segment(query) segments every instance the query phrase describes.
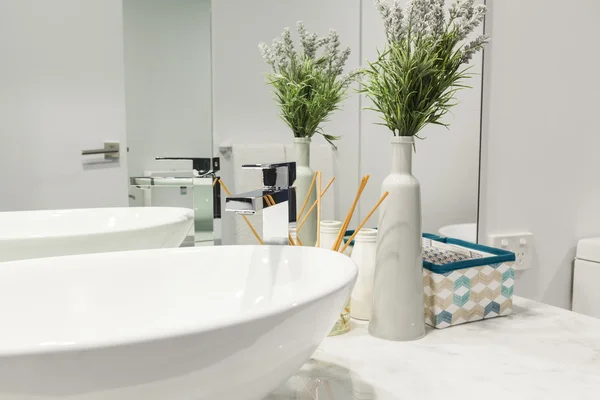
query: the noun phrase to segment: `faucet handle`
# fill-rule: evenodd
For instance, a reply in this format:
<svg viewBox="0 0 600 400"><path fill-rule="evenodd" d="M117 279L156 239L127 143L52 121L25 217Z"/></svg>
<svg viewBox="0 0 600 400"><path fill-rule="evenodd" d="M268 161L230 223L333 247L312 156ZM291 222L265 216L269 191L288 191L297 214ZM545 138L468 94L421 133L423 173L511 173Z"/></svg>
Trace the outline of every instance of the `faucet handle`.
<svg viewBox="0 0 600 400"><path fill-rule="evenodd" d="M290 188L296 179L296 162L285 162L283 163L257 164L247 164L242 166L243 169L259 169L263 171L263 186L266 188Z"/></svg>

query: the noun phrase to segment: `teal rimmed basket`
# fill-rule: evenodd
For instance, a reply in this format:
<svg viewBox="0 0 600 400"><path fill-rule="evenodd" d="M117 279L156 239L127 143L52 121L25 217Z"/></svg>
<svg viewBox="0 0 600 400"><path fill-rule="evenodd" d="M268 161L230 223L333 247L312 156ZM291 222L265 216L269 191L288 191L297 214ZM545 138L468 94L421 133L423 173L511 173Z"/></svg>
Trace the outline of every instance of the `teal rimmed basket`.
<svg viewBox="0 0 600 400"><path fill-rule="evenodd" d="M514 271L513 264L515 257L514 253L503 250L450 238L444 238L434 235L424 234L423 269L425 297L425 317L426 323L436 328L443 328L468 322L508 315L512 312L512 302L514 287Z"/></svg>

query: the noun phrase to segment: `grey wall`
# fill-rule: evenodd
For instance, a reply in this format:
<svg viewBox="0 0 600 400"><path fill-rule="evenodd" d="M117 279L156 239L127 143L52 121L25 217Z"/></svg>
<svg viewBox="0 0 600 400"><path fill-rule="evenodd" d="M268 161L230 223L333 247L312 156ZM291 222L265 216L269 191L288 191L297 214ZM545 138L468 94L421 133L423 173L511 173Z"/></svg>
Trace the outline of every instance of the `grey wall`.
<svg viewBox="0 0 600 400"><path fill-rule="evenodd" d="M144 170L161 168L161 163L154 162L155 156L211 157L212 150L211 36L210 0L123 0L127 115L127 133L130 150L129 157L129 173L133 176L140 176Z"/></svg>
<svg viewBox="0 0 600 400"><path fill-rule="evenodd" d="M126 143L123 56L122 0L20 0L0 2L0 88L0 146L2 153L0 160L0 178L2 185L0 200L0 211L34 209L75 208L127 205L127 153L122 154L121 163L87 163L102 158L97 156L80 156L83 149L102 148L104 141L119 141L123 147Z"/></svg>
<svg viewBox="0 0 600 400"><path fill-rule="evenodd" d="M597 117L600 106L600 79L598 73L600 58L600 28L597 22L600 15L600 2L593 0L569 2L538 0L504 0L491 2L492 10L488 26L493 41L486 53L482 170L481 219L480 232L482 236L491 233L530 231L534 233L536 253L533 268L519 274L516 283L516 294L569 309L571 301L572 265L578 239L590 236L600 236L600 159L598 153L600 146Z"/></svg>

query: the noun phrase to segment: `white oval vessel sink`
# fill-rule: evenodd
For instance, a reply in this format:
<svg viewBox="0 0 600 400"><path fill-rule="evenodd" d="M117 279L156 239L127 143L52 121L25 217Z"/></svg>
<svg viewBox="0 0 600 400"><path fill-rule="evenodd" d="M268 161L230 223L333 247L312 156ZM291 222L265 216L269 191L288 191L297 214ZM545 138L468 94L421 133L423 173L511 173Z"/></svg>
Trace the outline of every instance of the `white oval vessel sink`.
<svg viewBox="0 0 600 400"><path fill-rule="evenodd" d="M177 247L182 243L193 224L193 210L182 208L154 207L139 207L135 208L108 208L36 211L0 212L0 262L46 257L81 254L133 250Z"/></svg>
<svg viewBox="0 0 600 400"><path fill-rule="evenodd" d="M357 275L357 267L348 257L328 250L304 247L237 246L149 250L115 253L94 254L4 263L0 269L0 314L3 318L0 333L0 399L5 400L259 400L283 383L305 363L333 326L350 294Z"/></svg>

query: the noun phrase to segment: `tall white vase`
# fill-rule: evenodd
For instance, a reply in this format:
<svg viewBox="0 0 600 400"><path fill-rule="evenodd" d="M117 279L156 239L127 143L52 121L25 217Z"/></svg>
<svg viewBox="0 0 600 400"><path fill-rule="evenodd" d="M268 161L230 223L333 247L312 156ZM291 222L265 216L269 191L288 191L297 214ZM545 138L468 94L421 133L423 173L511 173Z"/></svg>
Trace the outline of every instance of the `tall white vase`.
<svg viewBox="0 0 600 400"><path fill-rule="evenodd" d="M315 172L310 167L310 150L311 138L294 138L294 144L296 155L296 180L294 184L296 188L297 210L299 212L308 192ZM308 218L298 234L299 239L304 246L315 246L317 234L317 214L315 210ZM316 185L311 192L307 206L301 220L316 199Z"/></svg>
<svg viewBox="0 0 600 400"><path fill-rule="evenodd" d="M422 264L421 207L420 184L412 174L412 156L414 140L412 136L398 136L391 139L392 155L392 170L383 183L381 192L390 192L380 209L378 239L376 254L376 264L373 289L373 304L369 330L370 334L379 338L398 341L407 341L419 339L425 335L424 310L424 292Z"/></svg>

